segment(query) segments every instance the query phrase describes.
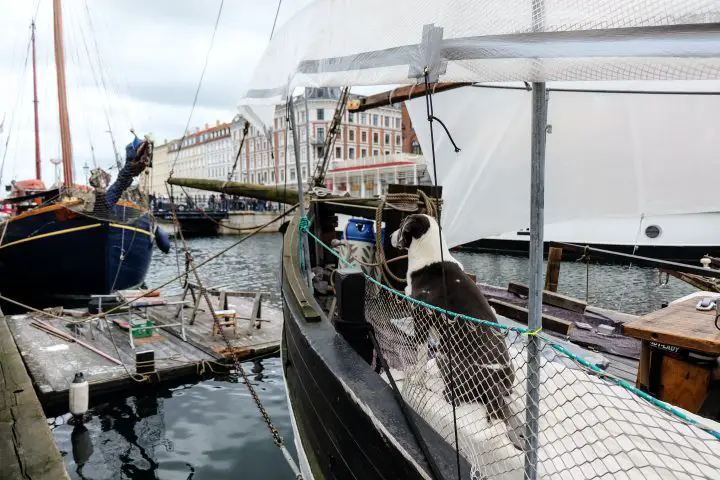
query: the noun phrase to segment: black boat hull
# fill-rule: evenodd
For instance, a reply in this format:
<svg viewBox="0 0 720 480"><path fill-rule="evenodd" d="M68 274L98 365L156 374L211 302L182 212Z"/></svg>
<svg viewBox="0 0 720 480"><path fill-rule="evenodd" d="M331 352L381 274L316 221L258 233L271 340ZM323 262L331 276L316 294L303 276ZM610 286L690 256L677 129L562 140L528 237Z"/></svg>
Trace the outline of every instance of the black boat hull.
<svg viewBox="0 0 720 480"><path fill-rule="evenodd" d="M298 449L307 462L314 478L361 479L408 479L431 478L429 465L392 389L337 331L313 298L305 296L298 264L297 216L290 225L285 236L283 292L284 325L281 345L284 377L296 431ZM455 478L457 469L455 451L438 433L408 407L408 411L433 457L441 478ZM466 476L469 471L469 464L461 457L461 468Z"/></svg>
<svg viewBox="0 0 720 480"><path fill-rule="evenodd" d="M125 224L102 220L80 214L60 205L55 205L48 208L40 209L13 219L7 223L0 245L0 295L35 308L58 306L72 307L86 304L90 294L106 294L112 291L135 287L143 283L151 261L154 238L154 224L149 214L144 214L132 222ZM0 301L4 313L14 313L27 310L17 305L6 301Z"/></svg>
<svg viewBox="0 0 720 480"><path fill-rule="evenodd" d="M699 265L699 260L705 255L720 256L720 246L716 245L700 246L653 246L643 245L636 248L632 245L588 244L589 247L622 253L633 254L658 259ZM529 251L529 242L522 240L498 239L482 239L459 246L453 249L463 251L482 253L494 253L519 256L527 256ZM563 253L563 259L570 260L578 258L583 254L568 251ZM546 242L544 247L546 255L551 242ZM602 260L611 264L614 258L608 257Z"/></svg>

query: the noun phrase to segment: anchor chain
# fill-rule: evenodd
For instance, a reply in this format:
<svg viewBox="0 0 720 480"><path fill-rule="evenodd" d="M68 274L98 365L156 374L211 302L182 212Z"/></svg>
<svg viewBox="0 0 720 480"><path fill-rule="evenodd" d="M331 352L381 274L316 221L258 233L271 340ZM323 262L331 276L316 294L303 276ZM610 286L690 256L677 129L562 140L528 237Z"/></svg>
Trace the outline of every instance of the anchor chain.
<svg viewBox="0 0 720 480"><path fill-rule="evenodd" d="M171 199L172 205L171 210L174 222L186 253L186 267L191 267L201 294L205 300L216 327L217 326L223 340L227 346L228 351L232 357L233 364L235 368L240 374L273 438L274 443L281 450L297 479L302 479L302 475L294 461L285 447L283 438L273 423L268 413L262 403L247 374L220 323L207 291L203 286L200 277L194 264L194 260L177 218L175 206Z"/></svg>

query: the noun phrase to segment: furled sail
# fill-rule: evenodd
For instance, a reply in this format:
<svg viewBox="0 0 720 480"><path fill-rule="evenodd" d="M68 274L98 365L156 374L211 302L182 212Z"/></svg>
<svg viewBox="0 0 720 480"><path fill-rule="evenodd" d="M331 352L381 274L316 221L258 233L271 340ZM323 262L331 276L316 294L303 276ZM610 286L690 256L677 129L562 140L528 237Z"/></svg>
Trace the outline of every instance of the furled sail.
<svg viewBox="0 0 720 480"><path fill-rule="evenodd" d="M706 182L706 175L712 174L720 158L720 137L716 134L720 120L720 82L673 82L672 86L657 82L615 82L587 84L583 82L572 84L548 83L548 125L545 190L545 223L583 218L700 213L720 211L720 198ZM488 236L529 226L530 140L531 93L521 86L497 88L485 85L448 91L433 96L434 114L444 122L461 151L457 154L447 135L435 124L435 143L438 183L444 186L444 232L450 245L458 245ZM430 133L424 98L407 102L411 119L432 174ZM634 236L623 240L633 244Z"/></svg>

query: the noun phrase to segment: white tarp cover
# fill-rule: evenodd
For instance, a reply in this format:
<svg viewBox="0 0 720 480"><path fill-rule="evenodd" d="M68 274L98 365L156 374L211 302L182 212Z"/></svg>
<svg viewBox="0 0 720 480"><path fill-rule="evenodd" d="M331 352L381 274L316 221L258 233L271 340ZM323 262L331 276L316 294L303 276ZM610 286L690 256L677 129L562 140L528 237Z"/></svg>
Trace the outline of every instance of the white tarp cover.
<svg viewBox="0 0 720 480"><path fill-rule="evenodd" d="M318 0L299 12L277 31L257 67L240 104L282 103L288 91L305 86L345 86L407 84L422 80L424 68L428 68L430 80L454 81L649 80L691 80L720 78L720 24L720 2L716 0L331 0Z"/></svg>
<svg viewBox="0 0 720 480"><path fill-rule="evenodd" d="M548 123L552 131L547 136L545 195L545 223L582 218L720 211L720 197L712 184L720 162L720 95L612 93L553 91L553 84L549 83ZM454 246L488 236L527 227L529 223L530 197L531 91L475 87L465 87L433 95L434 112L447 126L461 152L456 154L448 137L437 122L434 127L438 183L444 186L443 227L448 243ZM406 103L432 176L431 146L424 97ZM720 82L682 82L687 89L720 91ZM627 86L648 90L650 85L631 84Z"/></svg>

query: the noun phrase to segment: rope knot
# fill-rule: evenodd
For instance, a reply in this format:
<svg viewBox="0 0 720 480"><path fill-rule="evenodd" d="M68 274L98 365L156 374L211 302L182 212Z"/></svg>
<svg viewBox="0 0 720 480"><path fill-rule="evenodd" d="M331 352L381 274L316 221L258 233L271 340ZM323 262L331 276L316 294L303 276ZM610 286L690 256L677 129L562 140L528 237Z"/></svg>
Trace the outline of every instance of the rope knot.
<svg viewBox="0 0 720 480"><path fill-rule="evenodd" d="M299 225L299 230L302 231L308 231L311 224L310 220L307 216L303 216L300 218Z"/></svg>
<svg viewBox="0 0 720 480"><path fill-rule="evenodd" d="M542 331L542 327L538 327L538 328L533 330L529 330L523 333L527 336L530 336L537 337L538 334Z"/></svg>

